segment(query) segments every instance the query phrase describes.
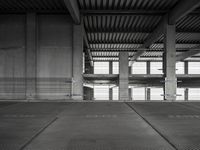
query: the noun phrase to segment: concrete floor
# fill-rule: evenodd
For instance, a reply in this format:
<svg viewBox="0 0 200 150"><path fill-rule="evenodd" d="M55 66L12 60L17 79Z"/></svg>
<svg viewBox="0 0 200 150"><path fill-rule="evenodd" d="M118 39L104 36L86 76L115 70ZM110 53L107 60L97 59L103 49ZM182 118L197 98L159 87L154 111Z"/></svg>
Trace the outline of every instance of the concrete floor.
<svg viewBox="0 0 200 150"><path fill-rule="evenodd" d="M139 102L135 103L111 102L83 103L79 102L73 103L36 103L0 103L0 149L5 150L171 150L175 149L182 150L200 150L200 103L177 103L151 102L145 103Z"/></svg>

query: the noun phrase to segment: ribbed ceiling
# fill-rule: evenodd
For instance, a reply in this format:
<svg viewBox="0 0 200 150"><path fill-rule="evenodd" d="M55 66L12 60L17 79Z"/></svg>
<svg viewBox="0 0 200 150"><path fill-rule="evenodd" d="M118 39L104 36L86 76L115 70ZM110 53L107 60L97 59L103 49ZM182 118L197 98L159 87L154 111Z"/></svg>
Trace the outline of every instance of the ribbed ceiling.
<svg viewBox="0 0 200 150"><path fill-rule="evenodd" d="M77 0L80 12L83 16L84 25L89 47L85 47L85 49L89 48L91 52L94 61L104 61L113 60L117 62L119 51L129 51L129 55L131 58L147 39L149 34L150 34L154 31L165 14L177 5L182 0ZM193 12L179 20L176 24L176 40L177 56L181 50L186 51L190 48L194 48L200 46L200 9L198 8ZM0 0L0 12L25 12L29 11L48 12L52 13L57 12L61 12L68 13L68 11L63 0ZM138 60L161 60L163 51L163 42L164 36L159 36L155 44L151 45L150 49L143 54ZM200 55L196 55L195 57L188 58L188 60L195 60L200 59Z"/></svg>

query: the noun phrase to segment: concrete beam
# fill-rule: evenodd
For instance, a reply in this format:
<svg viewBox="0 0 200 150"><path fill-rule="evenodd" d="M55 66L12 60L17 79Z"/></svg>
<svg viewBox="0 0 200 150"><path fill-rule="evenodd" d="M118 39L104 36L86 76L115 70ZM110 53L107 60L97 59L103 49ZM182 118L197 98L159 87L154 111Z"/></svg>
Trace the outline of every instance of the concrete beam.
<svg viewBox="0 0 200 150"><path fill-rule="evenodd" d="M147 48L151 46L151 44L152 44L164 33L164 29L167 23L172 24L174 24L183 17L185 16L194 10L199 6L200 6L200 1L198 0L181 0L169 13L164 16L160 22L155 30L148 36L146 41L145 42L142 46L142 48ZM137 57L138 58L146 51L143 51L143 53L139 52L136 53ZM134 58L133 60L135 61Z"/></svg>
<svg viewBox="0 0 200 150"><path fill-rule="evenodd" d="M176 57L176 61L182 61L192 56L200 53L200 50L190 50L186 52L181 54Z"/></svg>
<svg viewBox="0 0 200 150"><path fill-rule="evenodd" d="M28 13L26 19L26 64L26 98L29 99L34 99L36 95L36 46L37 41L36 40L37 35L37 31L36 14L34 13Z"/></svg>
<svg viewBox="0 0 200 150"><path fill-rule="evenodd" d="M169 13L169 24L174 24L179 20L185 16L190 13L194 10L200 6L200 1L198 0L181 0Z"/></svg>
<svg viewBox="0 0 200 150"><path fill-rule="evenodd" d="M72 17L75 24L80 24L81 20L80 22L80 13L78 5L77 0L64 0L64 2L71 16Z"/></svg>
<svg viewBox="0 0 200 150"><path fill-rule="evenodd" d="M145 51L146 50L142 50L138 51L130 60L129 65L130 66L142 55Z"/></svg>
<svg viewBox="0 0 200 150"><path fill-rule="evenodd" d="M129 56L128 52L120 52L119 55L119 100L129 100L129 92L128 88L129 80L129 76L128 61Z"/></svg>

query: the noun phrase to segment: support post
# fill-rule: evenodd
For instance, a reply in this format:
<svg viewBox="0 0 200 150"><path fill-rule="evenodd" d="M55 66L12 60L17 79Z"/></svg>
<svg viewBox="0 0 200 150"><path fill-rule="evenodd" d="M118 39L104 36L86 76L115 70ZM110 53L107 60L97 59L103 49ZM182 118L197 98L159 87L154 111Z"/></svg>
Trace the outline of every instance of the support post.
<svg viewBox="0 0 200 150"><path fill-rule="evenodd" d="M73 89L72 98L75 100L83 100L83 75L82 77L83 69L83 28L82 24L80 25L75 25L74 23L73 28Z"/></svg>
<svg viewBox="0 0 200 150"><path fill-rule="evenodd" d="M150 61L147 61L146 66L146 72L149 76L150 72Z"/></svg>
<svg viewBox="0 0 200 150"><path fill-rule="evenodd" d="M113 62L111 61L109 61L109 74L113 74Z"/></svg>
<svg viewBox="0 0 200 150"><path fill-rule="evenodd" d="M188 61L185 61L184 64L184 74L188 74Z"/></svg>
<svg viewBox="0 0 200 150"><path fill-rule="evenodd" d="M149 87L146 87L145 90L145 99L146 101L150 101L150 98L151 94L150 96L151 92L150 94L151 90ZM150 73L150 61L147 61L146 66L146 72L148 76Z"/></svg>
<svg viewBox="0 0 200 150"><path fill-rule="evenodd" d="M91 66L90 62L85 62L85 73L88 74L93 74L93 66Z"/></svg>
<svg viewBox="0 0 200 150"><path fill-rule="evenodd" d="M132 88L129 88L129 99L131 102L132 98Z"/></svg>
<svg viewBox="0 0 200 150"><path fill-rule="evenodd" d="M34 13L28 13L26 19L26 98L27 100L34 99L35 99L36 93L36 47L37 41L36 43L37 35L37 31L36 14Z"/></svg>
<svg viewBox="0 0 200 150"><path fill-rule="evenodd" d="M185 88L184 93L185 96L184 99L186 101L190 100L189 99L189 89L187 88Z"/></svg>
<svg viewBox="0 0 200 150"><path fill-rule="evenodd" d="M130 76L132 73L132 66L130 66L128 67L129 71Z"/></svg>
<svg viewBox="0 0 200 150"><path fill-rule="evenodd" d="M189 98L188 94L189 96L189 88L185 88L184 93L185 97L184 98L185 101L187 101L189 100L188 96ZM188 61L185 61L184 64L184 74L188 74Z"/></svg>
<svg viewBox="0 0 200 150"><path fill-rule="evenodd" d="M111 88L109 88L109 100L113 100L113 89Z"/></svg>
<svg viewBox="0 0 200 150"><path fill-rule="evenodd" d="M146 101L150 101L151 98L150 97L151 92L150 94L151 90L151 89L147 87L145 89L145 99Z"/></svg>
<svg viewBox="0 0 200 150"><path fill-rule="evenodd" d="M128 86L129 78L128 80L129 74L128 67L129 59L128 61L129 56L128 52L120 52L119 55L119 100L129 100L129 95Z"/></svg>
<svg viewBox="0 0 200 150"><path fill-rule="evenodd" d="M164 51L164 57L163 61L164 65L164 75L165 79L164 92L164 99L167 100L172 101L176 100L177 81L176 74L175 69L176 71L176 51L175 44L176 36L175 29L175 25L171 25L167 24L165 28L165 32Z"/></svg>

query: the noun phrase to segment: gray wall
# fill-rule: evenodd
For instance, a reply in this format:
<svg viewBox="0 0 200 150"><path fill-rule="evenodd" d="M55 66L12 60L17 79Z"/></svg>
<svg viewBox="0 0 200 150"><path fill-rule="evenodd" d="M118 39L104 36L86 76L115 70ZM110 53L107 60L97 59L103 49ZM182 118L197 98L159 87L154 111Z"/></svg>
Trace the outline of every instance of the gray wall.
<svg viewBox="0 0 200 150"><path fill-rule="evenodd" d="M25 97L25 84L24 80L25 74L25 25L25 15L0 15L0 68L0 98L3 99L24 99Z"/></svg>
<svg viewBox="0 0 200 150"><path fill-rule="evenodd" d="M67 83L72 77L72 41L73 25L72 21L70 17L66 15L37 15L37 19L36 60L37 64L36 65L36 98L41 99L65 99L69 98L71 87L71 83ZM25 65L26 59L26 15L0 15L0 82L0 99L26 99L26 80L25 75L26 63Z"/></svg>

